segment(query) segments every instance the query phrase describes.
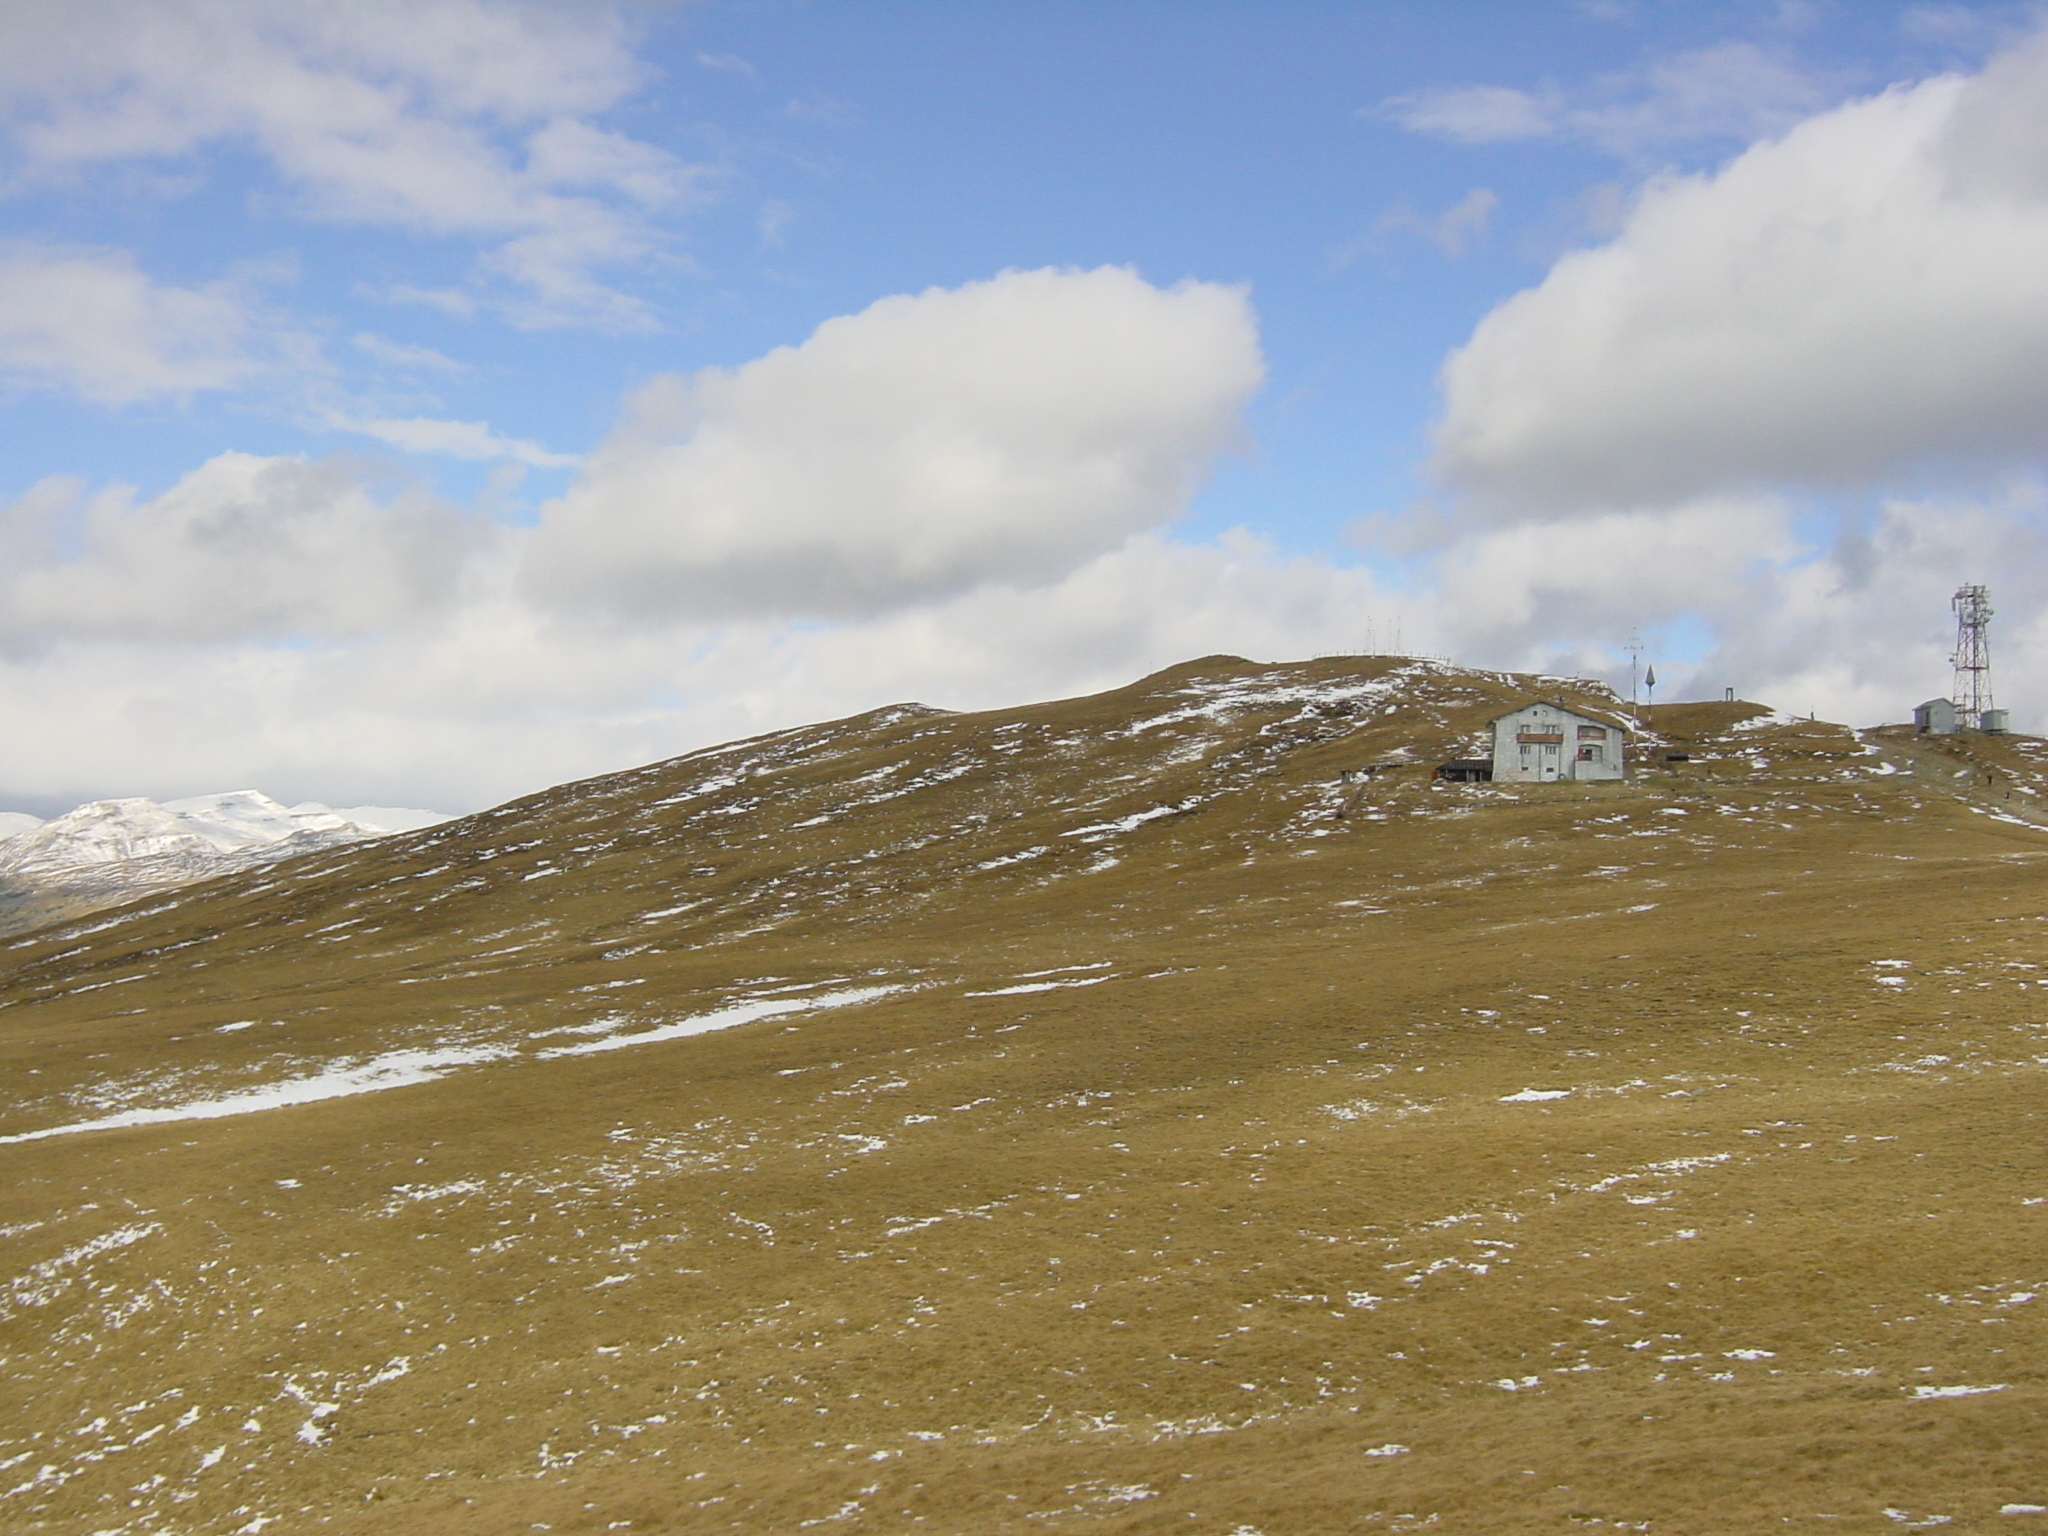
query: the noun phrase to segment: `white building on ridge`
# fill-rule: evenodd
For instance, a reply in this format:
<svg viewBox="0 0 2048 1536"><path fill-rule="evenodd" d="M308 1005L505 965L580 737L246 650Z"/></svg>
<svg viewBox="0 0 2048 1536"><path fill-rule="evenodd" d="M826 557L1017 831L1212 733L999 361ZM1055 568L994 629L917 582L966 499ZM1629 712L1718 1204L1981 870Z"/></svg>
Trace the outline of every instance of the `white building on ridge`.
<svg viewBox="0 0 2048 1536"><path fill-rule="evenodd" d="M1549 701L1533 701L1492 720L1492 778L1494 782L1535 782L1613 780L1625 778L1627 727L1618 719Z"/></svg>

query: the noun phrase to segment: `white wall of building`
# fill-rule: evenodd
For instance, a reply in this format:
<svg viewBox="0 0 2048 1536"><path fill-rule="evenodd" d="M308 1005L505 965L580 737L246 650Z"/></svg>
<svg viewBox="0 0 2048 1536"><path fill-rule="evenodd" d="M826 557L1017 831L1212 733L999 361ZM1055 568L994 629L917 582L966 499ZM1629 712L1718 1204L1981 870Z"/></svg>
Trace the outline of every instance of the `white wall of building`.
<svg viewBox="0 0 2048 1536"><path fill-rule="evenodd" d="M1558 704L1538 701L1521 707L1493 721L1493 778L1495 782L1548 782L1622 779L1625 775L1626 733L1619 725L1570 710Z"/></svg>
<svg viewBox="0 0 2048 1536"><path fill-rule="evenodd" d="M1958 728L1958 713L1953 702L1945 698L1928 699L1914 709L1914 722L1917 730L1923 733L1943 735L1954 734Z"/></svg>

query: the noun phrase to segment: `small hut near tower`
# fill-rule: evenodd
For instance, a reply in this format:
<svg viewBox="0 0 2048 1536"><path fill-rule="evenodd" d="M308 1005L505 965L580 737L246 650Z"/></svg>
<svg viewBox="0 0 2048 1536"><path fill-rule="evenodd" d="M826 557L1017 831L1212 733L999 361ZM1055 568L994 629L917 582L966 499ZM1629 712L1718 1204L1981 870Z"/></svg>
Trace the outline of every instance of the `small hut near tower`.
<svg viewBox="0 0 2048 1536"><path fill-rule="evenodd" d="M1493 782L1535 782L1614 780L1625 778L1627 727L1621 718L1541 699L1523 705L1493 720L1492 778Z"/></svg>
<svg viewBox="0 0 2048 1536"><path fill-rule="evenodd" d="M1913 709L1913 719L1916 732L1923 734L1946 735L1955 734L1958 728L1957 709L1951 699L1935 698L1923 702Z"/></svg>

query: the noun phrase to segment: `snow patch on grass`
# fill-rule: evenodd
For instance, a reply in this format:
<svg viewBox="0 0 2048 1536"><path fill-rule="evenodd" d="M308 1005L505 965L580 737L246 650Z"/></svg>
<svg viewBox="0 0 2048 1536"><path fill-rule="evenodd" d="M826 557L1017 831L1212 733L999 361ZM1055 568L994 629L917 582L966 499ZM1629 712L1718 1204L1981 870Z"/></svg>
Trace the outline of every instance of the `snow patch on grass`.
<svg viewBox="0 0 2048 1536"><path fill-rule="evenodd" d="M429 1082L458 1067L503 1059L513 1054L510 1046L480 1046L460 1048L393 1051L364 1060L337 1062L319 1072L262 1087L166 1107L128 1110L89 1120L0 1137L1 1145L93 1131L192 1120L223 1118Z"/></svg>
<svg viewBox="0 0 2048 1536"><path fill-rule="evenodd" d="M545 1049L534 1054L543 1059L610 1051L721 1030L780 1015L853 1005L873 1000L904 990L900 985L887 985L850 989L808 997L756 999L708 1014L690 1017L628 1034L615 1034L598 1039Z"/></svg>
<svg viewBox="0 0 2048 1536"><path fill-rule="evenodd" d="M1048 981L1023 983L993 990L969 992L962 995L969 997L990 997L1023 994L1039 993L1057 989L1090 986L1116 978L1109 976L1087 976Z"/></svg>

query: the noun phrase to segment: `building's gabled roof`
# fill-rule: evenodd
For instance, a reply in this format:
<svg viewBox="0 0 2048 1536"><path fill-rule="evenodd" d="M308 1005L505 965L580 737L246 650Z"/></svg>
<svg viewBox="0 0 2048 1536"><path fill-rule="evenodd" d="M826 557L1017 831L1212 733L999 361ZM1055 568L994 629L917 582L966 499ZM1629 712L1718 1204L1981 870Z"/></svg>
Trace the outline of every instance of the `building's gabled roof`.
<svg viewBox="0 0 2048 1536"><path fill-rule="evenodd" d="M1620 730L1626 735L1633 734L1640 728L1637 723L1621 715L1573 703L1567 703L1551 698L1532 698L1488 720L1489 727L1536 704L1546 705L1569 715L1607 725Z"/></svg>
<svg viewBox="0 0 2048 1536"><path fill-rule="evenodd" d="M1938 705L1955 708L1954 702L1946 698L1931 698L1914 707L1917 710L1930 708Z"/></svg>

